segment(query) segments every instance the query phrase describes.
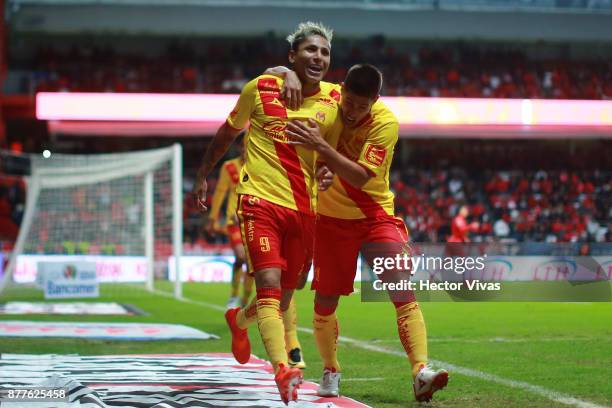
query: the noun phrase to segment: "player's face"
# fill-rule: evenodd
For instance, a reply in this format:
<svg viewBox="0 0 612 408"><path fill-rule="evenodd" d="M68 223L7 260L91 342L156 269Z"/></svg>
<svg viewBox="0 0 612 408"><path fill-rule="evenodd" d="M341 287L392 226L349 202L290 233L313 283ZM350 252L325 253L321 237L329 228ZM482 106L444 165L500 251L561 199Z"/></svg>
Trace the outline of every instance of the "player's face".
<svg viewBox="0 0 612 408"><path fill-rule="evenodd" d="M294 70L303 83L316 84L321 81L326 74L329 68L331 53L329 42L323 37L317 35L313 35L308 37L299 44L297 51L291 50L289 54L289 60L293 65Z"/></svg>
<svg viewBox="0 0 612 408"><path fill-rule="evenodd" d="M346 126L353 127L359 124L370 112L372 106L376 100L371 98L357 95L343 88L342 91L342 95L340 105L343 121Z"/></svg>

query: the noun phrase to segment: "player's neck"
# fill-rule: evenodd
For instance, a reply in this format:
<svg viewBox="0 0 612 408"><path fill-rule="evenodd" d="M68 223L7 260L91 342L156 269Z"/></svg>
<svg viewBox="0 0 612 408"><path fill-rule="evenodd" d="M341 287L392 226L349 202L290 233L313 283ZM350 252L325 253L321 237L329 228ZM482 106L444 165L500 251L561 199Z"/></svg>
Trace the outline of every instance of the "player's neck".
<svg viewBox="0 0 612 408"><path fill-rule="evenodd" d="M312 96L316 94L320 91L320 83L313 84L303 83L302 86L302 94L305 98L306 97Z"/></svg>

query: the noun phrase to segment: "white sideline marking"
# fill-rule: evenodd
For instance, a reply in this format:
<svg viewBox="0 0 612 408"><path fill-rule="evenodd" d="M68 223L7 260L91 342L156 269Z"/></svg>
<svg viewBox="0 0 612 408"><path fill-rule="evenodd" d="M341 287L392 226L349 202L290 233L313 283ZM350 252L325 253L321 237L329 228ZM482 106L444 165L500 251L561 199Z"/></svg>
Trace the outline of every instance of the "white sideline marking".
<svg viewBox="0 0 612 408"><path fill-rule="evenodd" d="M609 340L606 338L592 338L568 337L546 338L508 338L500 337L480 339L471 339L448 337L446 338L428 338L428 343L464 343L468 344L493 343L526 343L549 342L571 342L588 340L592 341L601 340ZM378 344L385 343L395 343L399 344L399 339L376 339L368 342L371 343Z"/></svg>
<svg viewBox="0 0 612 408"><path fill-rule="evenodd" d="M224 314L227 309L225 307L215 304L205 302L197 301L183 297L177 299L173 293L166 292L154 289L151 293L157 294L166 297L181 301L183 302L200 306L204 306L212 309L224 312ZM142 288L140 289L147 290Z"/></svg>
<svg viewBox="0 0 612 408"><path fill-rule="evenodd" d="M550 400L567 405L572 405L581 408L609 408L604 406L581 400L571 396L536 385L525 382L508 379L499 376L437 360L429 360L432 364L449 370L463 375L500 384L508 387L522 389L544 397ZM339 336L339 341L351 344L362 349L406 358L405 352L393 350L373 345L367 342L343 336ZM188 299L183 297L177 300L187 303L207 307L216 310L225 312L225 307L215 304ZM154 290L153 293L176 299L173 294ZM313 330L308 328L298 327L298 331L313 334ZM146 291L145 287L141 289Z"/></svg>
<svg viewBox="0 0 612 408"><path fill-rule="evenodd" d="M525 382L508 379L499 376L437 360L429 360L432 364L447 369L452 372L504 385L509 387L522 389L540 395L553 401L568 405L573 405L582 408L605 408L607 407L578 399L571 396L547 389L543 387ZM406 358L405 352L393 350L373 345L367 342L342 336L340 336L338 340L355 346L363 349ZM298 330L304 332L312 334L312 329L298 327Z"/></svg>

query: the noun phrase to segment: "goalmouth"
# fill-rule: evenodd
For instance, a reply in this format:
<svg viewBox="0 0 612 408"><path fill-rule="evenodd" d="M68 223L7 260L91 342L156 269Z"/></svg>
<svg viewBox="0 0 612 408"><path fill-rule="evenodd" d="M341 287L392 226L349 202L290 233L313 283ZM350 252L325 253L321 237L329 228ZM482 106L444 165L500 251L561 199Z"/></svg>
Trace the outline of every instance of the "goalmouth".
<svg viewBox="0 0 612 408"><path fill-rule="evenodd" d="M183 297L179 268L183 241L182 208L182 149L180 143L169 147L135 152L87 155L54 154L48 158L30 154L30 176L26 178L27 189L25 210L16 242L0 285L0 295L13 286L35 283L38 262L54 260L95 262L99 282L134 283L142 284L149 290L154 290L156 281L169 280L171 263L178 276L173 285L174 297Z"/></svg>

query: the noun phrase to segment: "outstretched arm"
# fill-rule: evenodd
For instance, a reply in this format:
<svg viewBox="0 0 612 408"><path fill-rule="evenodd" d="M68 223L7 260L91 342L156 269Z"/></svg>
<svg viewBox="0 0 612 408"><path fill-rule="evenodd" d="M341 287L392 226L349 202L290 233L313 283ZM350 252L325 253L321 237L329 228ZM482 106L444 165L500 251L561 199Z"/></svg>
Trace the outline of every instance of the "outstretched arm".
<svg viewBox="0 0 612 408"><path fill-rule="evenodd" d="M257 91L255 79L245 85L237 102L235 107L228 117L226 122L219 128L212 141L209 145L205 153L200 167L198 171L193 191L196 199L196 205L201 212L208 211L205 203L206 199L207 187L206 179L218 162L223 156L236 137L247 125L249 121L255 105L255 96Z"/></svg>
<svg viewBox="0 0 612 408"><path fill-rule="evenodd" d="M223 156L241 130L235 129L225 122L218 130L208 147L205 153L197 173L196 180L194 184L193 194L195 195L197 207L202 212L207 211L206 201L207 187L206 179L218 162Z"/></svg>

